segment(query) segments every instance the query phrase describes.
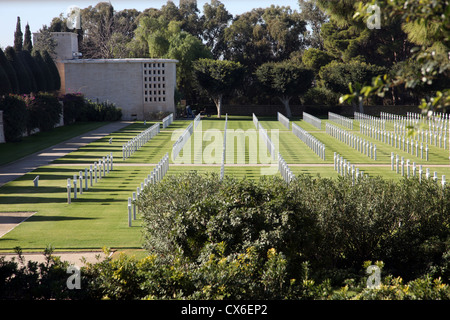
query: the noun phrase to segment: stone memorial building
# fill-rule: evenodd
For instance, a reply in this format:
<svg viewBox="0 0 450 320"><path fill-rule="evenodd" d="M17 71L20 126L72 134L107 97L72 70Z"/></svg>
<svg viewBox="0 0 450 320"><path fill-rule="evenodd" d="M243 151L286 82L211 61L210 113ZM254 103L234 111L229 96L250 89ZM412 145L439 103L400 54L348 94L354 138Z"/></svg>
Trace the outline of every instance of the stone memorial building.
<svg viewBox="0 0 450 320"><path fill-rule="evenodd" d="M69 32L56 32L52 34L57 43L55 61L61 77L61 94L81 92L89 99L100 102L109 101L122 109L123 120L146 120L150 118L150 114L162 111L176 114L175 109L174 97L176 85L176 66L177 60L140 58L136 59L82 59L82 53L78 52L77 34Z"/></svg>

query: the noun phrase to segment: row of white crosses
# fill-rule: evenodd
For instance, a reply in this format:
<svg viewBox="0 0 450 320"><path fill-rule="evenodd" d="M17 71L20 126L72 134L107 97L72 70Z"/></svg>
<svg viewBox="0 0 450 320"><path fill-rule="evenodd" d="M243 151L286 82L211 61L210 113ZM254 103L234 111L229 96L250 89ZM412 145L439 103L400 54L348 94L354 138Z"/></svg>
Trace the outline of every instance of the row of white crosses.
<svg viewBox="0 0 450 320"><path fill-rule="evenodd" d="M391 170L397 172L395 173L400 174L404 177L405 176L409 178L418 176L420 182L422 181L423 169L422 165L417 166L415 162L411 163L409 158L405 162L404 156L400 158L398 154L394 156L394 152L391 152ZM431 177L429 168L426 168L425 176L427 180ZM445 175L442 175L441 183L444 188L446 184L446 179ZM435 171L432 179L437 182L438 180L437 172ZM406 165L406 170L404 169Z"/></svg>
<svg viewBox="0 0 450 320"><path fill-rule="evenodd" d="M295 177L295 176L292 172L284 159L281 155L282 154L278 153L278 169L282 177L285 181L285 182L289 184Z"/></svg>
<svg viewBox="0 0 450 320"><path fill-rule="evenodd" d="M67 203L70 204L71 203L72 183L73 182L73 199L76 200L79 195L83 194L83 191L88 191L89 187L91 187L101 179L106 176L109 172L113 170L113 154L111 153L96 162L78 173L73 175L73 181L69 178L67 180Z"/></svg>
<svg viewBox="0 0 450 320"><path fill-rule="evenodd" d="M224 177L225 165L226 147L227 125L228 119L227 113L225 119L224 133L223 146L222 157L221 170L220 174L220 178L222 181Z"/></svg>
<svg viewBox="0 0 450 320"><path fill-rule="evenodd" d="M325 160L325 144L320 141L319 140L304 129L294 123L292 123L292 132L312 150L323 160Z"/></svg>
<svg viewBox="0 0 450 320"><path fill-rule="evenodd" d="M316 128L321 129L322 124L320 119L305 112L303 112L303 121L304 121L316 127Z"/></svg>
<svg viewBox="0 0 450 320"><path fill-rule="evenodd" d="M330 112L328 112L328 120L331 121L332 121L340 125L352 130L353 128L353 120L344 116L340 115Z"/></svg>
<svg viewBox="0 0 450 320"><path fill-rule="evenodd" d="M406 135L406 129L402 132L394 130L394 132L390 132L385 129L385 125L386 121L392 121L388 119L401 119L402 116L391 115L393 117L387 116L391 114L383 113L383 118L378 121L371 116L367 116L366 120L361 119L361 114L355 113L355 118L360 119L360 133L399 149L422 159L429 160L429 146L420 141ZM397 120L393 120L395 129ZM367 122L367 118L372 119Z"/></svg>
<svg viewBox="0 0 450 320"><path fill-rule="evenodd" d="M358 121L361 124L381 130L386 130L386 120L384 119L369 115L357 112L354 112L354 120Z"/></svg>
<svg viewBox="0 0 450 320"><path fill-rule="evenodd" d="M165 117L162 121L162 125L163 129L164 129L171 125L173 121L173 113L171 113L171 114Z"/></svg>
<svg viewBox="0 0 450 320"><path fill-rule="evenodd" d="M344 129L329 123L326 123L326 133L330 135L340 141L355 149L363 154L367 155L370 159L377 160L377 146L371 142L368 141Z"/></svg>
<svg viewBox="0 0 450 320"><path fill-rule="evenodd" d="M352 184L359 181L357 180L364 177L364 171L360 170L353 164L352 164L341 156L341 155L335 152L334 153L334 170L340 175L344 177L347 177L352 179Z"/></svg>
<svg viewBox="0 0 450 320"><path fill-rule="evenodd" d="M132 220L136 220L136 216L137 210L136 202L139 198L141 194L148 185L157 183L161 181L167 173L169 169L169 153L166 153L162 159L158 163L150 174L144 180L137 188L136 191L132 193L132 197L128 197L128 226L131 227L132 225Z"/></svg>
<svg viewBox="0 0 450 320"><path fill-rule="evenodd" d="M420 142L426 143L441 148L447 149L447 145L448 139L447 135L450 127L448 114L432 113L427 117L417 113L408 112L406 117L404 116L400 116L387 113L381 113L380 116L394 123L394 133L405 135L409 131L408 126L416 126L416 132L414 135L414 139ZM424 126L428 126L428 129L424 129Z"/></svg>
<svg viewBox="0 0 450 320"><path fill-rule="evenodd" d="M189 125L179 137L175 143L173 144L172 151L172 155L173 159L176 159L186 143L194 132L194 130L198 125L201 122L200 113Z"/></svg>
<svg viewBox="0 0 450 320"><path fill-rule="evenodd" d="M414 134L414 138L419 141L424 142L437 147L447 149L447 139L448 125L446 122L438 123L428 121L429 130L425 130L419 126L416 130L418 131ZM407 125L400 123L394 122L394 132L402 135L406 135L408 131Z"/></svg>
<svg viewBox="0 0 450 320"><path fill-rule="evenodd" d="M423 142L418 141L403 135L372 127L368 125L360 123L360 133L387 144L391 146L402 150L410 154L420 158L428 160L429 150L428 143L424 146Z"/></svg>
<svg viewBox="0 0 450 320"><path fill-rule="evenodd" d="M274 144L271 140L267 133L267 130L263 128L255 114L253 112L253 121L256 127L256 128L259 132L259 139L262 139L266 145L274 161L275 159L276 161L276 149Z"/></svg>
<svg viewBox="0 0 450 320"><path fill-rule="evenodd" d="M279 112L277 112L277 120L281 123L289 130L290 128L290 120L285 116Z"/></svg>
<svg viewBox="0 0 450 320"><path fill-rule="evenodd" d="M123 160L125 160L131 156L132 154L138 150L151 139L158 134L159 134L160 130L160 125L161 124L157 123L143 131L133 138L124 144L122 147Z"/></svg>

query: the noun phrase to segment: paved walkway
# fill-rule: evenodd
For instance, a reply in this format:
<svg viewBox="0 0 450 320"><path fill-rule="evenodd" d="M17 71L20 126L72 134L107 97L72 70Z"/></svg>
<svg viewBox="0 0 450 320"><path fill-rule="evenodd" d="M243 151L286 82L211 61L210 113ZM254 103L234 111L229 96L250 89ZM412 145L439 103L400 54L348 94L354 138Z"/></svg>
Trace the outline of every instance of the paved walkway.
<svg viewBox="0 0 450 320"><path fill-rule="evenodd" d="M47 165L53 161L68 154L69 153L96 140L100 139L133 123L130 121L122 121L111 123L58 144L25 157L19 160L0 167L0 187L8 182L12 181L42 166Z"/></svg>

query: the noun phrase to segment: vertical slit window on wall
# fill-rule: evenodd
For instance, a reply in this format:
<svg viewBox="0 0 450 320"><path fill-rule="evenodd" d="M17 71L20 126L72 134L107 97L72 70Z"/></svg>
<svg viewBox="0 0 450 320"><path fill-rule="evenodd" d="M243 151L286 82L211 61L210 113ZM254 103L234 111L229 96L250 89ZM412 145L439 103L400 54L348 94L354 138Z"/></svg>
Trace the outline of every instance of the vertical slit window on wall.
<svg viewBox="0 0 450 320"><path fill-rule="evenodd" d="M166 90L150 90L153 89L165 89L166 87L165 80L166 82L165 73L165 63L159 63L156 62L152 63L143 63L143 84L144 102L166 102Z"/></svg>

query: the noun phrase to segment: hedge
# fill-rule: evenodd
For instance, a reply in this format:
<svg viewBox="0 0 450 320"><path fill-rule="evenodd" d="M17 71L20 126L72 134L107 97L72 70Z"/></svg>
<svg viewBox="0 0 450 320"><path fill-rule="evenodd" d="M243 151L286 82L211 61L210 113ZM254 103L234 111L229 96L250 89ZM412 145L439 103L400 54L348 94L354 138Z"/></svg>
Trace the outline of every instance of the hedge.
<svg viewBox="0 0 450 320"><path fill-rule="evenodd" d="M14 95L7 95L2 98L0 96L0 110L3 110L4 130L5 137L6 141L18 141L22 139L22 136L25 131L27 127L27 123L28 117L26 103L22 97Z"/></svg>
<svg viewBox="0 0 450 320"><path fill-rule="evenodd" d="M301 176L288 186L279 178L265 178L260 181L238 180L229 177L222 182L214 176L202 176L192 173L168 177L161 183L147 187L141 195L138 205L143 218L144 238L144 247L151 252L165 257L169 263L178 258L193 264L210 251L210 246L222 242L226 244L226 255L242 253L250 247L255 248L261 260L271 248L286 256L288 277L298 278L301 263L309 263L319 281L331 277L336 281L358 271L366 260L383 261L387 272L408 280L423 276L429 272L450 279L450 215L449 186L444 189L432 181L420 182L416 179L406 179L399 183L388 181L377 177L364 179L355 186L347 179L314 179L307 176Z"/></svg>

